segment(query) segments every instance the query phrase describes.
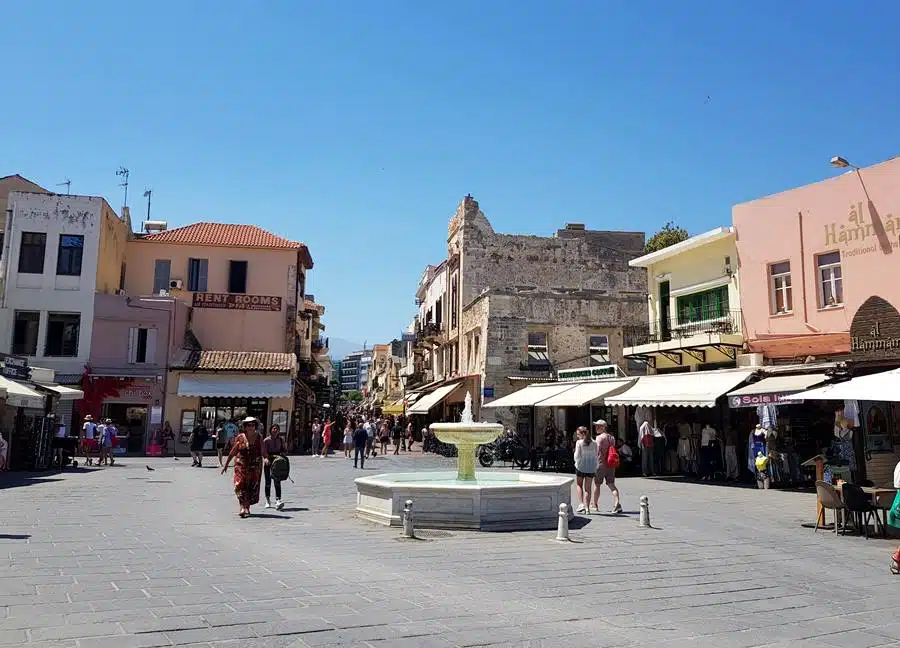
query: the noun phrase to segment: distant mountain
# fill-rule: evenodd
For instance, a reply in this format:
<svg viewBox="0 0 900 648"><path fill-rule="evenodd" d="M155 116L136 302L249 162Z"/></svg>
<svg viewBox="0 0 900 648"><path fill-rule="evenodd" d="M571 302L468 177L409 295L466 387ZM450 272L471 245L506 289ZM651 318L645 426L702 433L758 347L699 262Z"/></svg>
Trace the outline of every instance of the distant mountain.
<svg viewBox="0 0 900 648"><path fill-rule="evenodd" d="M342 360L347 355L353 352L361 350L363 345L362 344L341 338L328 336L329 350L329 354L332 360Z"/></svg>

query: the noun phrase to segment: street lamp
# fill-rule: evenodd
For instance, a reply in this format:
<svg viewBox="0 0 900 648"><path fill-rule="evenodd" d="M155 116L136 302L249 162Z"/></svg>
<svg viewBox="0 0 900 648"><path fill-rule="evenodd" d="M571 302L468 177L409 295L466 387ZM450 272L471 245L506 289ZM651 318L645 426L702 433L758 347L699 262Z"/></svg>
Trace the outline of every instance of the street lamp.
<svg viewBox="0 0 900 648"><path fill-rule="evenodd" d="M839 156L833 156L830 161L831 166L838 168L851 168L858 171L861 168L849 162L846 158Z"/></svg>

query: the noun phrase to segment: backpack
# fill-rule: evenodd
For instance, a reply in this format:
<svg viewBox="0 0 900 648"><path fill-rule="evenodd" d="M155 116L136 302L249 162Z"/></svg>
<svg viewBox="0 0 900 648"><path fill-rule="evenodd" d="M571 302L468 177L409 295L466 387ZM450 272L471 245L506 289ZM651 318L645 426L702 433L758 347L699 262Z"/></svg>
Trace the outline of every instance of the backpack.
<svg viewBox="0 0 900 648"><path fill-rule="evenodd" d="M652 433L648 433L643 436L641 440L641 446L646 449L652 448L654 444L654 438Z"/></svg>
<svg viewBox="0 0 900 648"><path fill-rule="evenodd" d="M290 468L289 461L285 455L277 455L272 459L270 467L270 472L273 479L280 481L285 481L289 478Z"/></svg>
<svg viewBox="0 0 900 648"><path fill-rule="evenodd" d="M606 464L608 467L615 470L620 467L620 456L614 444L615 443L611 443L607 451Z"/></svg>

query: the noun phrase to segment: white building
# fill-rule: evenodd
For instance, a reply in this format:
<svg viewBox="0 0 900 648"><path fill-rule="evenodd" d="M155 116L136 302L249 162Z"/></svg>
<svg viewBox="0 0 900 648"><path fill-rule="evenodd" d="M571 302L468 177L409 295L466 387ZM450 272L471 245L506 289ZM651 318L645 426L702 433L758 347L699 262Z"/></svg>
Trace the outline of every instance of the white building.
<svg viewBox="0 0 900 648"><path fill-rule="evenodd" d="M58 374L83 374L90 355L95 292L114 293L123 288L125 255L125 244L132 231L127 213L120 219L103 198L14 191L9 194L0 275L5 281L6 289L0 304L0 351L28 358L29 364L53 369Z"/></svg>

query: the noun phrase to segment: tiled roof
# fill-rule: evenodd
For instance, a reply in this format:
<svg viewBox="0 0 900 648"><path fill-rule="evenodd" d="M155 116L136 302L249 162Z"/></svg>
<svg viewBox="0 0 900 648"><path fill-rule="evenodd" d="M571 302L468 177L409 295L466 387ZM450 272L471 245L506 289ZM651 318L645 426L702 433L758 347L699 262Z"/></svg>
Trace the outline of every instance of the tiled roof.
<svg viewBox="0 0 900 648"><path fill-rule="evenodd" d="M202 222L146 235L140 238L144 241L178 244L226 247L246 247L270 249L286 249L303 250L308 257L308 249L305 244L283 238L254 225L232 224Z"/></svg>
<svg viewBox="0 0 900 648"><path fill-rule="evenodd" d="M186 352L180 357L173 360L172 368L214 371L268 371L289 372L293 370L296 360L293 354L287 353L203 350Z"/></svg>

